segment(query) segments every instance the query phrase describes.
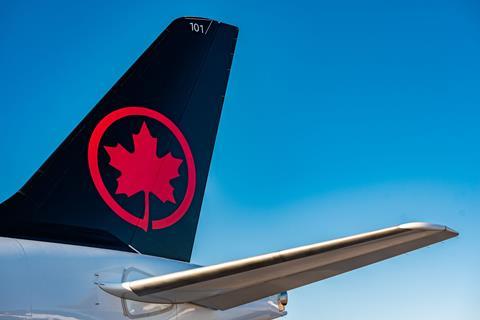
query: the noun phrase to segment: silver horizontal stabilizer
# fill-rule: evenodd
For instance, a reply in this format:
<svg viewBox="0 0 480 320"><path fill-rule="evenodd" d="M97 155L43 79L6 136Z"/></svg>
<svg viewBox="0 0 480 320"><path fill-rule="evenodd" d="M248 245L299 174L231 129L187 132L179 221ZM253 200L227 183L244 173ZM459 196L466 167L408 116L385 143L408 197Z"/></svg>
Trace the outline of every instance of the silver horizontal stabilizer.
<svg viewBox="0 0 480 320"><path fill-rule="evenodd" d="M457 236L457 232L445 226L417 222L329 241L234 261L133 281L120 283L108 283L99 285L103 290L118 297L144 302L157 303L193 303L211 308L224 310L343 273L420 248Z"/></svg>

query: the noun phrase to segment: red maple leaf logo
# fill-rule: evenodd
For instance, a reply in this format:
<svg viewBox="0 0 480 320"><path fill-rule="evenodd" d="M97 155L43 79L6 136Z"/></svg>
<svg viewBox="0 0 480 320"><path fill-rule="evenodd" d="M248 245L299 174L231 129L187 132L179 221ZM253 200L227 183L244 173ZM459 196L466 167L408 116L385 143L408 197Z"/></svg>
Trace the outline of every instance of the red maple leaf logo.
<svg viewBox="0 0 480 320"><path fill-rule="evenodd" d="M173 157L170 152L162 157L157 157L157 138L152 136L145 122L143 122L140 131L132 136L135 150L131 153L118 143L115 147L106 146L104 147L110 158L109 164L116 169L120 171L121 175L117 180L118 185L115 194L125 194L128 198L140 192L144 192L145 205L144 208L144 216L142 220L142 227L145 231L148 229L149 217L149 202L150 194L153 194L164 203L168 201L175 204L174 191L174 187L170 184L171 180L179 176L179 168L184 160Z"/></svg>

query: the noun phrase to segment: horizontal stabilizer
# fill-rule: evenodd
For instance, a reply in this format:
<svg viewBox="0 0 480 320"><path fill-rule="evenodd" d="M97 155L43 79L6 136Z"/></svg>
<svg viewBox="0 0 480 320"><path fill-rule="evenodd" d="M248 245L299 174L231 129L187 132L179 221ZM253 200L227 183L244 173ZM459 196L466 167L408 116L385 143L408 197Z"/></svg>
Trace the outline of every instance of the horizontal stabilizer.
<svg viewBox="0 0 480 320"><path fill-rule="evenodd" d="M282 251L234 261L133 281L120 283L107 283L99 285L103 290L118 297L144 302L157 303L193 303L211 308L224 310L318 281L374 263L423 247L457 236L459 234L445 226L423 223L409 223L394 227Z"/></svg>

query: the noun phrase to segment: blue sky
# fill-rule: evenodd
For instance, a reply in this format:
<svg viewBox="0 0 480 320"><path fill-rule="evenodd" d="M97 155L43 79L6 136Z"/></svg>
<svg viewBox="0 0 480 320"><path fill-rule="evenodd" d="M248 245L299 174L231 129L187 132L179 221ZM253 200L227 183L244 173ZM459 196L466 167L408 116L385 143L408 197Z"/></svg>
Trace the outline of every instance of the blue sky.
<svg viewBox="0 0 480 320"><path fill-rule="evenodd" d="M312 319L477 319L479 311L480 219L480 128L479 124L480 50L480 7L475 1L405 1L317 1L313 2L199 1L132 1L30 2L3 1L0 13L0 92L4 102L1 111L0 199L4 199L17 190L130 65L168 24L177 16L202 16L214 18L240 26L240 33L193 256L194 263L208 264L325 240L416 220L447 224L461 233L460 238L290 292L289 320Z"/></svg>

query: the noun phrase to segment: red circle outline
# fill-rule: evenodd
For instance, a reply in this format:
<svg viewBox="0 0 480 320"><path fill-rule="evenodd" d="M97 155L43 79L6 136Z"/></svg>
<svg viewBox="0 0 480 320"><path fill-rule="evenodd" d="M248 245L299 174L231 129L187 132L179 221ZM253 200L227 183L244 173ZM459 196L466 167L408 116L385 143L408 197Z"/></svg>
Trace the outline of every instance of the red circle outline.
<svg viewBox="0 0 480 320"><path fill-rule="evenodd" d="M129 106L114 111L105 116L96 126L90 138L88 149L88 163L92 179L97 190L104 201L113 211L123 219L128 222L147 231L149 222L144 220L135 216L120 206L107 189L101 176L98 164L98 152L101 139L108 128L115 122L123 118L130 116L144 116L156 120L166 126L173 134L180 144L185 156L188 174L187 189L184 197L182 201L175 211L168 216L162 219L152 220L152 229L161 229L169 227L179 221L186 213L194 197L196 181L196 174L194 160L190 147L185 137L178 127L168 118L162 114L154 110L148 108L137 106Z"/></svg>

